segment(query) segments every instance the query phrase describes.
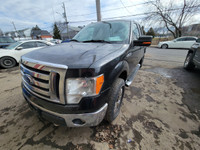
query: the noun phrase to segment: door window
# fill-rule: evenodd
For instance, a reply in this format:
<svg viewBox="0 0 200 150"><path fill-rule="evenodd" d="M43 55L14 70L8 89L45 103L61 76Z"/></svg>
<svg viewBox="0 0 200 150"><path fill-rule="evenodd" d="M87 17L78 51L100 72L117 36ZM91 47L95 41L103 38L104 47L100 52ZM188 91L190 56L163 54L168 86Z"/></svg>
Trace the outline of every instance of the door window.
<svg viewBox="0 0 200 150"><path fill-rule="evenodd" d="M136 24L134 23L133 22L132 29L133 39L135 40L139 38L140 34L139 35L139 30Z"/></svg>
<svg viewBox="0 0 200 150"><path fill-rule="evenodd" d="M37 46L40 47L49 46L45 43L41 42L36 42Z"/></svg>
<svg viewBox="0 0 200 150"><path fill-rule="evenodd" d="M186 38L187 41L196 41L196 39L191 37Z"/></svg>
<svg viewBox="0 0 200 150"><path fill-rule="evenodd" d="M186 38L180 38L175 41L186 41Z"/></svg>
<svg viewBox="0 0 200 150"><path fill-rule="evenodd" d="M36 43L34 42L27 42L22 44L18 47L22 47L22 49L25 49L37 47Z"/></svg>

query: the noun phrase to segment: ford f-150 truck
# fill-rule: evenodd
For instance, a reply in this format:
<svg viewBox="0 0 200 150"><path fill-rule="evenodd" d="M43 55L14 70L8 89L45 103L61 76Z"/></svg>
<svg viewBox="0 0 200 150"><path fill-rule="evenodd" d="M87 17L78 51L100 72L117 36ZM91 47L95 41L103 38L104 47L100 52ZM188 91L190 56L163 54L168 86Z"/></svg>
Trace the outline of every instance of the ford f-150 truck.
<svg viewBox="0 0 200 150"><path fill-rule="evenodd" d="M195 67L200 68L200 38L196 40L196 41L189 50L185 60L184 63L184 67L185 69L190 71L191 70L195 69Z"/></svg>
<svg viewBox="0 0 200 150"><path fill-rule="evenodd" d="M96 126L104 119L111 122L118 116L125 90L125 86L129 86L132 82L134 77L139 69L142 65L146 48L146 46L150 46L152 37L148 36L143 36L139 25L131 20L114 20L112 21L104 21L90 24L82 29L70 42L40 49L22 56L20 66L22 77L22 88L23 94L30 107L38 113L43 118L57 125L65 125L70 127L91 126Z"/></svg>

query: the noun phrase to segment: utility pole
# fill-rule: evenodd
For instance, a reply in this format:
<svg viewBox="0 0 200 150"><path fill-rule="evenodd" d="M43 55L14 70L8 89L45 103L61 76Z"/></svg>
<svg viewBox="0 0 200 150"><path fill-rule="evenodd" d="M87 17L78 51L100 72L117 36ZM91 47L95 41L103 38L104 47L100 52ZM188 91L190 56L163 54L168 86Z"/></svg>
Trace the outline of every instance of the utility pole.
<svg viewBox="0 0 200 150"><path fill-rule="evenodd" d="M97 17L97 21L101 21L101 13L100 4L100 0L96 0L96 7Z"/></svg>
<svg viewBox="0 0 200 150"><path fill-rule="evenodd" d="M17 32L14 22L11 22L12 23L16 33L19 33ZM18 36L19 39L20 41L20 37ZM19 35L19 34L18 34Z"/></svg>
<svg viewBox="0 0 200 150"><path fill-rule="evenodd" d="M67 37L70 38L69 34L68 33L69 29L68 25L69 21L68 23L67 18L65 6L64 2L63 1L63 6L62 6L64 10L63 16L65 20L67 28Z"/></svg>

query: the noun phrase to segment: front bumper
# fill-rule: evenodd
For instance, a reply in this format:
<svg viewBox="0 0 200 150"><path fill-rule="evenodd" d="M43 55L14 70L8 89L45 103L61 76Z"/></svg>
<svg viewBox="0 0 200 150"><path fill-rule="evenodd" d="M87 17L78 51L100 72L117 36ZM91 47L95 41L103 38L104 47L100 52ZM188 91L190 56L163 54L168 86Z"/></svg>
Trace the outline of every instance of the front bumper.
<svg viewBox="0 0 200 150"><path fill-rule="evenodd" d="M157 46L159 48L161 48L161 45L164 44L159 42Z"/></svg>
<svg viewBox="0 0 200 150"><path fill-rule="evenodd" d="M108 104L106 103L98 110L94 112L78 114L64 114L51 111L44 108L36 104L29 100L27 96L25 94L24 96L28 103L31 107L32 108L38 112L44 118L56 124L60 124L65 125L69 127L79 127L94 126L98 125L104 118L107 110Z"/></svg>

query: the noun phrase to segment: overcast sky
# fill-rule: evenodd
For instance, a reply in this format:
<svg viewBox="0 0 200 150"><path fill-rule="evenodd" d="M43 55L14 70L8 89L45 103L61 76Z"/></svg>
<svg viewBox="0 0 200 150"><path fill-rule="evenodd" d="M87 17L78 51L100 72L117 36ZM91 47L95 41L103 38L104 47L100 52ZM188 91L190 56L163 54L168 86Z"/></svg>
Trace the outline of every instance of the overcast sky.
<svg viewBox="0 0 200 150"><path fill-rule="evenodd" d="M90 20L96 20L96 7L95 0L1 0L0 11L0 28L4 31L10 31L14 30L13 26L11 22L14 22L17 29L31 28L37 24L41 29L45 29L51 32L52 28L52 24L56 21L64 21L61 15L63 13L62 4L64 1L67 13L68 20L72 26L85 25L91 22ZM101 0L101 4L102 18L103 19L122 16L131 15L143 13L145 12L146 5L137 5L146 1L136 0ZM143 16L130 17L139 21ZM200 23L199 19L193 21L196 23ZM123 5L127 6L125 9ZM90 21L84 21L88 20ZM164 0L167 1L169 0ZM176 0L179 1L181 0Z"/></svg>

